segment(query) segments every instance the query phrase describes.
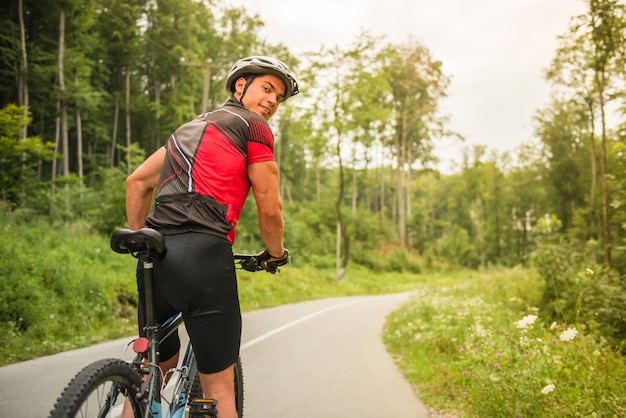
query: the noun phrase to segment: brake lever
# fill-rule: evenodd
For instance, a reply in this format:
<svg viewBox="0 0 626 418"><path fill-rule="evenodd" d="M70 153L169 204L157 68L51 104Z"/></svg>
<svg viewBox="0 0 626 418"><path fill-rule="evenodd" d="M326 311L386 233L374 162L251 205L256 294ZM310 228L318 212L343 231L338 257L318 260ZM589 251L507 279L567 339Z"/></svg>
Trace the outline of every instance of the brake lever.
<svg viewBox="0 0 626 418"><path fill-rule="evenodd" d="M254 272L258 271L260 266L258 265L256 257L252 257L250 258L245 260L241 260L240 264L243 269L247 271Z"/></svg>
<svg viewBox="0 0 626 418"><path fill-rule="evenodd" d="M272 263L268 263L266 268L264 268L260 265L259 265L257 261L257 257L249 257L251 258L239 260L239 264L243 270L252 272L263 271L273 274L280 272L279 266Z"/></svg>

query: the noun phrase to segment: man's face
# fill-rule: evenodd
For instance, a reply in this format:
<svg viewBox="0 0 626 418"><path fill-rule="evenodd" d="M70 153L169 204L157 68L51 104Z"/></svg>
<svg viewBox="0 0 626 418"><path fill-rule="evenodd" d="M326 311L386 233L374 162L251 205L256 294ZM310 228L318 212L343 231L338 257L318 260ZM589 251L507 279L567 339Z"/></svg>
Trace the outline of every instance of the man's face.
<svg viewBox="0 0 626 418"><path fill-rule="evenodd" d="M245 108L259 115L268 120L272 117L279 105L284 99L285 87L280 78L274 75L268 74L255 77L246 91L242 101ZM246 83L245 78L239 78L235 85L235 89L236 97L240 97Z"/></svg>

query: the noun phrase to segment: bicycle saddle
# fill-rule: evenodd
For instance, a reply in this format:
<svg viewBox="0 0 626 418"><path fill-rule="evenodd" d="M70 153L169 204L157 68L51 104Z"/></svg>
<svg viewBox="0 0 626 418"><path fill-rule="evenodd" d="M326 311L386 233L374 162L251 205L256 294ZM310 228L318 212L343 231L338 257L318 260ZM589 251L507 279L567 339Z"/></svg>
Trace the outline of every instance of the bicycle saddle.
<svg viewBox="0 0 626 418"><path fill-rule="evenodd" d="M110 241L110 245L113 251L121 254L145 252L161 255L165 250L165 244L164 237L156 230L149 228L143 228L138 230L122 229L113 233Z"/></svg>

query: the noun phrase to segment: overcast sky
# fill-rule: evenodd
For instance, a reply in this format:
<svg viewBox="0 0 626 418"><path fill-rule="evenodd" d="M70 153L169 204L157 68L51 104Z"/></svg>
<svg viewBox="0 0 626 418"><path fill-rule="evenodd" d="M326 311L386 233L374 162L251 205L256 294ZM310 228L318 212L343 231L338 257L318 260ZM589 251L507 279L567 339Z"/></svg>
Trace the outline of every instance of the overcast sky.
<svg viewBox="0 0 626 418"><path fill-rule="evenodd" d="M385 35L393 43L405 43L411 38L429 49L432 55L443 63L443 72L453 78L441 110L450 115L450 128L464 136L469 144L481 144L500 151L512 150L533 136L532 118L536 111L549 103L549 88L542 75L553 59L558 43L557 37L567 31L570 18L585 12L586 6L584 0L317 0L313 1L277 0L228 0L231 5L244 7L250 15L258 14L265 25L260 35L271 43L284 43L294 53L316 50L321 46L348 46L362 30L368 30L375 35ZM463 144L457 142L439 143L436 152L449 169L449 159L458 161Z"/></svg>

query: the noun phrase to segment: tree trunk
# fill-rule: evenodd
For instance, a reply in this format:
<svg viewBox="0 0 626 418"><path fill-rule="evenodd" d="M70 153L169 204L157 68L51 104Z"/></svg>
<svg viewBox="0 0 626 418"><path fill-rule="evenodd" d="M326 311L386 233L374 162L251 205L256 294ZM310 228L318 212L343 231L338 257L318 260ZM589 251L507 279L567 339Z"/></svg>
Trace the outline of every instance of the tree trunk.
<svg viewBox="0 0 626 418"><path fill-rule="evenodd" d="M128 64L126 74L125 100L126 128L126 136L127 170L127 174L130 175L132 171L131 162L131 137L130 98L130 87L131 75L130 66Z"/></svg>
<svg viewBox="0 0 626 418"><path fill-rule="evenodd" d="M605 265L610 268L612 267L611 250L612 244L611 240L609 204L608 177L607 167L606 132L605 107L603 92L603 88L600 88L598 92L600 102L599 105L601 117L601 159L602 189L602 206L603 222L604 238L605 260ZM604 86L604 75L596 73L596 79L602 78L602 82L598 80L598 86Z"/></svg>
<svg viewBox="0 0 626 418"><path fill-rule="evenodd" d="M412 147L408 142L406 145L407 150L406 152L407 160L405 178L405 202L406 206L405 223L405 233L406 245L410 248L412 244L411 240L410 227L409 227L412 214L411 186L412 180L412 170L411 165L413 160L412 157Z"/></svg>
<svg viewBox="0 0 626 418"><path fill-rule="evenodd" d="M281 180L279 184L280 190L280 195L290 203L293 203L293 200L290 188L287 179L283 179L281 175L282 171L282 141L278 140L279 141L275 141L275 151L276 161L278 168L278 173Z"/></svg>
<svg viewBox="0 0 626 418"><path fill-rule="evenodd" d="M316 188L316 199L317 203L321 203L321 176L319 163L315 165Z"/></svg>
<svg viewBox="0 0 626 418"><path fill-rule="evenodd" d="M60 115L61 155L62 153L62 175L66 177L70 175L69 166L69 140L68 135L67 110L67 104L65 98L64 63L65 33L65 8L61 5L59 16L58 65L58 83L59 93ZM65 189L65 213L70 213L69 190L69 186L66 182Z"/></svg>
<svg viewBox="0 0 626 418"><path fill-rule="evenodd" d="M24 106L24 117L26 118L28 115L29 98L28 91L28 69L27 52L25 34L25 28L23 12L23 4L24 0L19 0L18 8L19 12L20 33L22 56L22 67L18 76L18 101L19 106ZM28 127L25 123L21 133L21 138L24 139L28 136Z"/></svg>
<svg viewBox="0 0 626 418"><path fill-rule="evenodd" d="M117 140L117 135L119 123L119 95L116 91L115 95L114 110L114 114L112 132L109 163L109 168L113 167L115 163L116 146Z"/></svg>
<svg viewBox="0 0 626 418"><path fill-rule="evenodd" d="M340 281L344 274L348 263L349 253L349 238L345 226L343 222L341 209L343 202L345 190L345 184L343 167L341 155L341 145L340 136L338 133L337 146L337 150L336 148L339 164L339 190L336 202L337 224L337 238L336 271L335 280L336 282ZM343 248L343 255L340 253Z"/></svg>
<svg viewBox="0 0 626 418"><path fill-rule="evenodd" d="M499 182L500 176L496 174L494 185L494 213L495 229L495 233L496 257L499 263L501 260L501 238L500 215L500 201Z"/></svg>
<svg viewBox="0 0 626 418"><path fill-rule="evenodd" d="M357 207L357 175L356 160L355 162L356 156L356 143L353 148L352 163L352 184L351 203L351 207L352 215L355 216Z"/></svg>
<svg viewBox="0 0 626 418"><path fill-rule="evenodd" d="M59 18L58 60L58 82L60 110L60 126L61 142L62 164L62 173L65 177L69 175L69 158L68 153L69 145L67 123L67 106L64 95L65 93L64 68L65 28L65 9L61 6Z"/></svg>
<svg viewBox="0 0 626 418"><path fill-rule="evenodd" d="M155 97L155 128L153 132L153 150L157 150L159 147L161 142L160 135L160 126L161 104L161 83L156 73L156 64L153 62L152 64L154 81Z"/></svg>
<svg viewBox="0 0 626 418"><path fill-rule="evenodd" d="M596 198L597 176L597 162L595 142L595 125L594 116L593 99L589 98L587 101L590 120L590 158L591 174L590 195L590 214L591 236L592 240L597 240L598 236L598 222L596 212ZM596 263L598 255L596 247L594 245L593 254L593 259Z"/></svg>
<svg viewBox="0 0 626 418"><path fill-rule="evenodd" d="M380 191L379 210L382 216L384 217L385 207L385 167L384 161L381 161L379 172L380 174ZM383 147L381 144L381 152L382 154L382 149Z"/></svg>
<svg viewBox="0 0 626 418"><path fill-rule="evenodd" d="M600 161L602 181L602 213L605 259L605 265L610 269L612 265L612 241L610 227L610 215L608 182L607 155L606 112L606 106L604 93L609 82L606 78L611 76L612 62L615 56L615 41L613 37L617 32L623 30L616 23L615 7L618 2L598 2L590 1L591 34L594 47L593 60L595 90L597 95L600 114L601 130L601 140Z"/></svg>
<svg viewBox="0 0 626 418"><path fill-rule="evenodd" d="M55 119L55 125L54 148L54 153L56 156L59 152L60 140L60 99L57 99L56 107L57 115ZM52 161L51 180L51 196L54 196L56 193L56 186L55 181L57 177L58 173L58 159L54 158ZM54 212L53 200L51 198L50 214L52 215Z"/></svg>
<svg viewBox="0 0 626 418"><path fill-rule="evenodd" d="M481 198L477 196L475 203L475 209L474 216L476 225L478 246L481 268L486 268L486 258L484 240L483 224L484 208L483 202Z"/></svg>
<svg viewBox="0 0 626 418"><path fill-rule="evenodd" d="M397 169L397 187L398 223L399 244L401 248L406 248L406 213L405 190L405 174L404 172L406 163L407 135L406 124L408 119L406 103L402 111L402 120L401 129L397 137L398 166Z"/></svg>
<svg viewBox="0 0 626 418"><path fill-rule="evenodd" d="M78 98L76 100L76 136L77 134L76 141L77 165L77 173L79 180L80 194L81 202L83 197L83 178L84 174L83 169L83 146L82 125L82 121L80 104ZM77 93L79 89L78 73L77 69L74 75L74 82Z"/></svg>

